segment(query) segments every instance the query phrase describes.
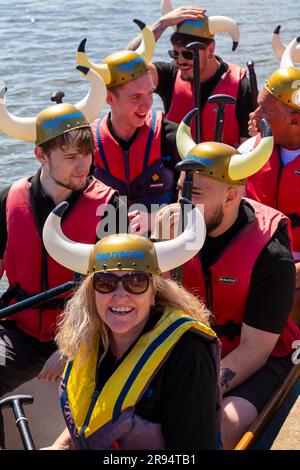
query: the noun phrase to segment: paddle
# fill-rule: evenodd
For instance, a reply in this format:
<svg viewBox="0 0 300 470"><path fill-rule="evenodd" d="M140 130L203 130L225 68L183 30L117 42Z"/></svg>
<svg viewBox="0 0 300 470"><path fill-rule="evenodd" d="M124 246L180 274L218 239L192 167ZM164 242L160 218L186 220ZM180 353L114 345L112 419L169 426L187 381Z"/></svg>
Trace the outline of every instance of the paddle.
<svg viewBox="0 0 300 470"><path fill-rule="evenodd" d="M180 162L176 164L176 170L185 172L185 176L183 184L182 193L182 198L180 199L181 211L180 217L181 233L183 232L184 228L184 204L191 204L192 199L193 181L193 173L196 171L203 171L204 167L204 164L191 159L187 159ZM183 265L178 267L173 274L173 279L182 285L182 279Z"/></svg>
<svg viewBox="0 0 300 470"><path fill-rule="evenodd" d="M257 102L258 90L257 79L254 67L255 63L251 60L247 62L247 68L248 66L250 84L251 92L251 96L252 108L254 111L257 107Z"/></svg>
<svg viewBox="0 0 300 470"><path fill-rule="evenodd" d="M224 123L225 110L225 106L228 104L234 104L236 103L236 99L229 95L223 94L217 94L209 97L208 100L209 103L214 103L218 105L216 118L216 122L214 140L216 142L222 142L223 127Z"/></svg>
<svg viewBox="0 0 300 470"><path fill-rule="evenodd" d="M198 116L195 122L196 140L196 144L201 142L201 94L200 71L200 67L199 50L206 48L205 44L200 42L192 42L187 45L185 49L193 51L193 65L194 77L193 81L194 103L194 107L199 110Z"/></svg>
<svg viewBox="0 0 300 470"><path fill-rule="evenodd" d="M26 299L0 310L0 320L3 319L20 311L29 308L34 307L40 304L56 297L73 289L77 286L79 281L75 280L76 281L68 281L68 282L43 292L30 297Z"/></svg>
<svg viewBox="0 0 300 470"><path fill-rule="evenodd" d="M18 428L22 441L25 450L35 450L35 448L29 427L28 422L23 409L23 404L28 403L33 403L33 397L29 395L13 395L0 400L0 407L7 408L11 406L16 420L16 424Z"/></svg>

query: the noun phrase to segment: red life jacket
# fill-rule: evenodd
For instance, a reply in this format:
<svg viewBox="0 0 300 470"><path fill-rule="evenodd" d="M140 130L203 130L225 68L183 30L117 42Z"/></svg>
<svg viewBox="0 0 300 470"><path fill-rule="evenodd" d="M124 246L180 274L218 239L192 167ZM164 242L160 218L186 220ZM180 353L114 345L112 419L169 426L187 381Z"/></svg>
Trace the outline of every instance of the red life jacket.
<svg viewBox="0 0 300 470"><path fill-rule="evenodd" d="M23 290L31 296L69 281L73 279L73 273L53 260L47 253L42 243L41 235L37 227L31 200L30 185L30 178L23 178L12 185L8 194L6 206L7 230L7 243L4 258L4 266L10 286L18 283ZM96 227L101 218L97 214L97 208L108 203L115 191L93 178L91 183L77 200L74 206L64 220L62 224L63 233L72 240L83 243L96 243ZM10 317L15 321L17 326L27 334L36 338L42 342L54 340L57 316L61 310L55 308L50 309L39 307L24 310ZM15 304L15 300L9 303Z"/></svg>
<svg viewBox="0 0 300 470"><path fill-rule="evenodd" d="M210 267L208 278L204 277L198 254L183 266L183 286L203 301L213 314L213 328L220 337L222 344L222 357L224 357L239 345L241 328L244 316L245 307L250 287L252 272L257 259L274 234L280 221L286 218L279 212L254 201L246 201L255 209L255 216L252 221L244 226L222 253L216 262ZM288 320L272 353L273 356L287 356L292 350L292 344L294 340L300 338L300 331L292 321Z"/></svg>
<svg viewBox="0 0 300 470"><path fill-rule="evenodd" d="M183 81L180 76L180 72L178 70L175 82L171 105L166 117L176 123L180 123L187 113L192 110L195 106L193 90L193 84L187 81ZM245 69L241 68L235 64L227 63L228 69L222 76L211 94L227 94L237 99L240 82L245 75ZM223 135L222 142L236 147L240 142L240 131L238 122L235 115L236 106L231 104L226 106L224 120ZM206 102L201 114L202 142L214 141L217 105ZM195 138L194 126L192 126L192 134Z"/></svg>
<svg viewBox="0 0 300 470"><path fill-rule="evenodd" d="M107 117L94 123L93 128L94 138L95 142L94 161L96 168L94 176L106 184L118 190L120 195L126 195L129 200L129 205L132 203L142 203L146 205L150 208L151 204L167 204L175 200L175 181L174 172L163 165L163 159L171 156L161 156L161 143L162 113L153 111L148 113L145 123L139 130L128 151L124 151L112 135L107 125Z"/></svg>
<svg viewBox="0 0 300 470"><path fill-rule="evenodd" d="M300 159L300 155L283 167L281 164L280 153L280 147L274 146L272 154L267 163L256 173L247 179L246 190L247 196L269 206L277 209L285 214L291 221L292 230L293 248L294 251L300 252ZM258 135L254 145L257 146L261 139L261 135Z"/></svg>

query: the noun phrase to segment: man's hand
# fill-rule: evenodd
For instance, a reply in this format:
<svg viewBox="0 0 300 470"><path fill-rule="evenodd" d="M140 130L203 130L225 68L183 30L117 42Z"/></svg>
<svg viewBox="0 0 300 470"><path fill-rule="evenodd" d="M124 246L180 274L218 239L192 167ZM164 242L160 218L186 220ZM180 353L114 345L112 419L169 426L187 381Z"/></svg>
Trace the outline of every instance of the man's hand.
<svg viewBox="0 0 300 470"><path fill-rule="evenodd" d="M174 203L164 207L157 212L155 220L155 224L153 236L158 239L162 241L162 240L166 240L173 239L178 233L181 207L179 203Z"/></svg>
<svg viewBox="0 0 300 470"><path fill-rule="evenodd" d="M151 216L152 215L147 212L139 211L140 210L136 210L128 213L128 218L130 222L129 227L128 229L129 233L138 235L149 234L147 233L151 231Z"/></svg>
<svg viewBox="0 0 300 470"><path fill-rule="evenodd" d="M262 128L260 122L253 118L254 114L253 112L249 114L248 129L249 134L251 137L256 136L260 131L260 133L262 132Z"/></svg>
<svg viewBox="0 0 300 470"><path fill-rule="evenodd" d="M203 15L206 11L206 9L201 7L187 6L181 6L162 16L159 21L163 22L164 27L166 28L170 26L176 25L186 20L196 20Z"/></svg>
<svg viewBox="0 0 300 470"><path fill-rule="evenodd" d="M62 373L63 373L66 362L66 358L62 358L60 352L57 350L51 355L45 363L37 378L40 380L59 381L61 380Z"/></svg>

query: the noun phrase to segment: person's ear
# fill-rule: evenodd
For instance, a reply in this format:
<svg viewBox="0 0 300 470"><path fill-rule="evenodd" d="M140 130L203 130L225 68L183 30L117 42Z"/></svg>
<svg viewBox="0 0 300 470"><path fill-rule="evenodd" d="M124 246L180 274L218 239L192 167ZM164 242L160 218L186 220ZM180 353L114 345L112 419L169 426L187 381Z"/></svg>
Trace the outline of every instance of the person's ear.
<svg viewBox="0 0 300 470"><path fill-rule="evenodd" d="M233 205L234 205L235 202L237 198L238 193L237 188L231 186L227 188L225 198L225 206L229 207Z"/></svg>
<svg viewBox="0 0 300 470"><path fill-rule="evenodd" d="M108 90L107 92L107 96L106 101L109 106L111 106L115 101L115 97L114 93L113 93Z"/></svg>
<svg viewBox="0 0 300 470"><path fill-rule="evenodd" d="M46 157L43 150L40 146L36 146L34 150L35 155L37 159L42 165L46 163Z"/></svg>
<svg viewBox="0 0 300 470"><path fill-rule="evenodd" d="M294 112L290 113L290 125L299 127L300 129L300 113L296 111L292 111Z"/></svg>

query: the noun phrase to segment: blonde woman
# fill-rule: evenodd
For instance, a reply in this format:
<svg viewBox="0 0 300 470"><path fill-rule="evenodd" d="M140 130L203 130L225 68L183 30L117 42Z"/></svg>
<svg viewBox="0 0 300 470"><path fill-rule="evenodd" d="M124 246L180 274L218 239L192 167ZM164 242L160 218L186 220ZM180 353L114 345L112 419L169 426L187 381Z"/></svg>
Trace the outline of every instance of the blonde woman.
<svg viewBox="0 0 300 470"><path fill-rule="evenodd" d="M190 211L187 227L181 235L172 241L156 243L139 236L123 234L108 236L94 245L75 244L64 236L60 228L60 220L64 207L59 207L48 218L44 231L44 243L50 255L64 266L87 275L62 316L57 337L59 349L68 359L61 390L61 400L67 428L50 448L55 449L213 449L217 447L218 423L217 413L219 394L217 385L219 345L215 335L208 325L208 312L198 300L173 281L163 279L160 274L183 263L198 251L205 237L204 223L201 213L195 208ZM200 223L201 229L192 249L188 249L189 242L195 237L195 228Z"/></svg>

